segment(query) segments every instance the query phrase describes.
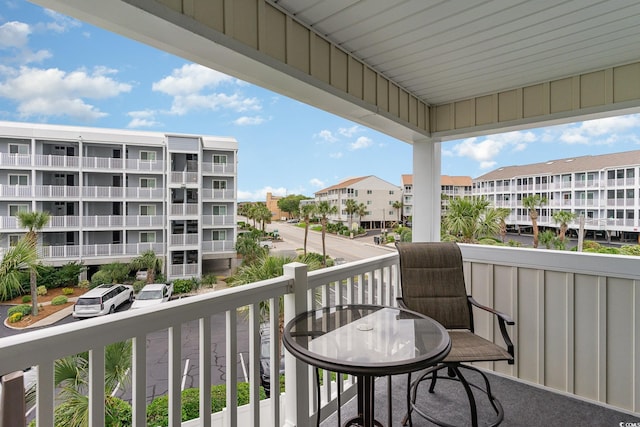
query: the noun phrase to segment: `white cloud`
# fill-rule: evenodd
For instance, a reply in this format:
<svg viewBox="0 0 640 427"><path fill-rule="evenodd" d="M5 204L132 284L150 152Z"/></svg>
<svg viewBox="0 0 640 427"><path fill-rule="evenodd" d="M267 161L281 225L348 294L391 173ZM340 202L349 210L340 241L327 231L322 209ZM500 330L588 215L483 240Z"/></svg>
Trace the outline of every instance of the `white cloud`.
<svg viewBox="0 0 640 427"><path fill-rule="evenodd" d="M373 141L369 138L367 137L361 136L354 142L350 144L350 149L352 150L356 150L366 148L372 145Z"/></svg>
<svg viewBox="0 0 640 427"><path fill-rule="evenodd" d="M531 132L511 132L489 136L481 140L476 137L466 139L452 147L451 152L455 155L472 159L480 163L480 167L484 169L493 167L496 163L495 159L503 150L520 151L524 150L530 143L536 141L536 136Z"/></svg>
<svg viewBox="0 0 640 427"><path fill-rule="evenodd" d="M115 74L115 70L99 67L90 72L83 69L67 72L54 68L47 69L33 68L24 66L17 69L2 69L7 74L5 80L0 82L0 96L12 100L18 104L17 109L21 117L42 116L70 116L84 121L97 119L106 115L96 107L85 102L85 98L92 99L103 99L115 97L131 90L131 85L114 80L109 74Z"/></svg>
<svg viewBox="0 0 640 427"><path fill-rule="evenodd" d="M54 11L49 9L45 9L44 13L52 19L52 22L48 22L43 24L37 24L44 26L46 30L53 31L59 33L63 33L67 31L71 28L80 27L81 25L80 21Z"/></svg>
<svg viewBox="0 0 640 427"><path fill-rule="evenodd" d="M268 186L261 189L253 191L248 191L238 190L238 201L266 201L266 194L269 192L276 196L281 196L283 197L290 193L287 189L283 187L275 188Z"/></svg>
<svg viewBox="0 0 640 427"><path fill-rule="evenodd" d="M332 143L338 141L338 138L334 136L332 132L329 130L325 129L314 135L314 137L319 138L326 142Z"/></svg>
<svg viewBox="0 0 640 427"><path fill-rule="evenodd" d="M640 113L634 115L620 116L586 121L576 125L564 126L560 128L560 134L557 138L562 142L570 144L580 144L593 145L610 144L618 140L628 132L632 131L640 125ZM549 132L553 132L552 128Z"/></svg>
<svg viewBox="0 0 640 427"><path fill-rule="evenodd" d="M357 125L347 128L340 128L338 129L338 133L346 137L351 137L357 133L361 132L365 129Z"/></svg>
<svg viewBox="0 0 640 427"><path fill-rule="evenodd" d="M312 187L319 188L324 188L325 186L325 182L317 178L312 178L309 182Z"/></svg>
<svg viewBox="0 0 640 427"><path fill-rule="evenodd" d="M225 83L238 85L238 80L224 74L197 64L185 64L181 68L173 70L172 74L152 84L152 90L166 94L173 97L170 113L177 115L184 115L191 111L198 110L208 110L215 111L221 109L229 109L237 112L258 111L262 109L260 99L247 97L238 93L230 94L213 91Z"/></svg>
<svg viewBox="0 0 640 427"><path fill-rule="evenodd" d="M15 48L23 48L28 45L29 35L32 33L29 25L25 23L15 21L11 21L0 25L0 49Z"/></svg>
<svg viewBox="0 0 640 427"><path fill-rule="evenodd" d="M128 123L127 128L145 128L156 127L162 124L155 119L156 112L152 110L143 110L139 111L133 111L126 114L133 119Z"/></svg>
<svg viewBox="0 0 640 427"><path fill-rule="evenodd" d="M341 152L337 152L333 153L330 153L329 156L331 158L338 159L343 157L343 153Z"/></svg>
<svg viewBox="0 0 640 427"><path fill-rule="evenodd" d="M251 125L257 125L261 124L265 122L264 118L260 116L248 117L250 116L243 116L235 120L234 119L234 124L242 126Z"/></svg>

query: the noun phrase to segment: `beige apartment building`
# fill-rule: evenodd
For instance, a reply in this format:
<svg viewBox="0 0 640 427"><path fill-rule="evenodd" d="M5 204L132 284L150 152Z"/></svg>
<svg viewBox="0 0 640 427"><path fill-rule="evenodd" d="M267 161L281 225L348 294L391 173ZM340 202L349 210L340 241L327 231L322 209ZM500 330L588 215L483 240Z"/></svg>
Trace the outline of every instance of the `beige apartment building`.
<svg viewBox="0 0 640 427"><path fill-rule="evenodd" d="M347 179L337 184L319 191L315 193L315 202L328 201L331 206L336 206L338 213L328 218L332 222L342 222L347 225L350 221L356 222L364 228L369 229L385 228L397 221L400 213L397 209L393 208L393 203L401 201L402 197L401 188L375 176L372 175ZM345 209L347 200L354 200L359 206L362 202L366 207L366 213L360 217L355 213L351 219Z"/></svg>
<svg viewBox="0 0 640 427"><path fill-rule="evenodd" d="M527 209L522 206L523 197L533 194L538 194L546 198L547 202L539 210L538 224L542 227L558 227L552 217L554 211L565 210L585 217L584 227L588 235L596 236L617 237L623 240L638 240L640 225L640 150L612 154L579 156L519 166L511 166L498 168L473 180L473 194L486 197L496 207L503 207L511 209L511 213L507 220L508 226L521 229L531 227L531 222ZM568 225L574 230L579 229L579 219Z"/></svg>
<svg viewBox="0 0 640 427"><path fill-rule="evenodd" d="M472 192L472 178L469 176L454 176L442 175L440 180L441 184L441 214L444 215L447 211L450 199L458 197L471 196ZM402 174L403 198L403 214L405 218L413 216L413 175L409 174Z"/></svg>
<svg viewBox="0 0 640 427"><path fill-rule="evenodd" d="M23 123L0 122L0 252L4 252L27 231L19 226L16 216L17 211L48 211L52 218L40 233L41 258L46 264L61 265L72 261L80 262L94 270L99 265L118 261L126 262L150 249L162 258L167 278L195 277L230 266L235 257L237 173L237 142L233 138Z"/></svg>

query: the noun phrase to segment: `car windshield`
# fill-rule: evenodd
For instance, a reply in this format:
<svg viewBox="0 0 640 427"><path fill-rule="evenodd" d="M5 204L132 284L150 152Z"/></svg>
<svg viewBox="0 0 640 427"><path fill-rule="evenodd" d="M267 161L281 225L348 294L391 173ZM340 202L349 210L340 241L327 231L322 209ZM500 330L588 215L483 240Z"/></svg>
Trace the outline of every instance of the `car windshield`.
<svg viewBox="0 0 640 427"><path fill-rule="evenodd" d="M79 298L76 303L76 305L100 305L100 298L98 297L90 298L92 297L87 297L85 298Z"/></svg>
<svg viewBox="0 0 640 427"><path fill-rule="evenodd" d="M162 293L162 291L158 290L148 290L146 291L142 291L137 295L136 299L141 300L148 300L161 299L163 298Z"/></svg>

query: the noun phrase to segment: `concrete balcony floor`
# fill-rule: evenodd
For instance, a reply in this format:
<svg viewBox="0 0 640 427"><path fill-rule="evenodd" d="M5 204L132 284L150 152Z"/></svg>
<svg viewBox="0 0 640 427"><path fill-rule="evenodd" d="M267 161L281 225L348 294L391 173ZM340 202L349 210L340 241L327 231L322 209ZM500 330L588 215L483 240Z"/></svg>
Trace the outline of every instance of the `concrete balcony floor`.
<svg viewBox="0 0 640 427"><path fill-rule="evenodd" d="M507 427L520 426L524 427L573 426L640 426L640 418L636 416L545 389L509 379L505 377L488 374L493 393L501 403L505 412L504 421L499 425ZM450 424L458 426L471 426L468 401L462 385L456 381L438 380L435 392L426 401L424 395L428 394L428 380L421 385L418 401L427 404L431 415ZM399 375L392 378L392 419L388 421L387 398L387 377L376 380L376 400L375 405L376 419L384 425L399 426L406 412L406 389L407 375ZM356 415L357 409L356 397L342 406L341 417L341 424L338 424L337 413L332 414L320 424L327 427L341 425ZM484 394L474 393L477 401L480 427L489 425L494 413ZM413 426L434 426L431 422L414 413L413 418ZM480 378L478 374L463 372L468 379L473 382Z"/></svg>

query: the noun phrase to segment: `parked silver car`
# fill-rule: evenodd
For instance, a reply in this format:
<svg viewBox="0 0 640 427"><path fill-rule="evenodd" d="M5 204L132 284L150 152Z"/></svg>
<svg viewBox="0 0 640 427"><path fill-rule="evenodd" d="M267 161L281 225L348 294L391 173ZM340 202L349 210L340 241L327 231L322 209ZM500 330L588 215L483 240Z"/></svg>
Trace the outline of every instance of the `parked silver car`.
<svg viewBox="0 0 640 427"><path fill-rule="evenodd" d="M133 301L134 295L134 291L133 286L120 284L104 284L98 286L79 297L74 306L72 314L74 318L83 318L99 316L115 312L119 306L128 301Z"/></svg>

